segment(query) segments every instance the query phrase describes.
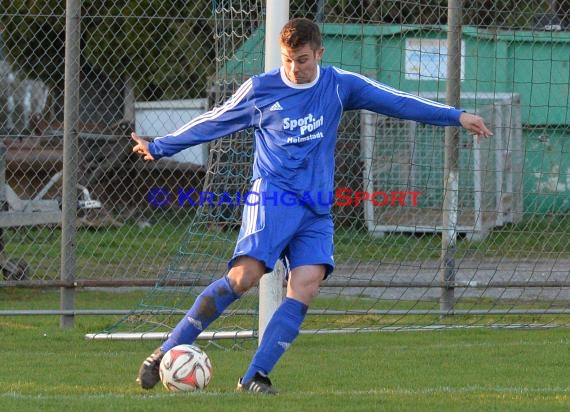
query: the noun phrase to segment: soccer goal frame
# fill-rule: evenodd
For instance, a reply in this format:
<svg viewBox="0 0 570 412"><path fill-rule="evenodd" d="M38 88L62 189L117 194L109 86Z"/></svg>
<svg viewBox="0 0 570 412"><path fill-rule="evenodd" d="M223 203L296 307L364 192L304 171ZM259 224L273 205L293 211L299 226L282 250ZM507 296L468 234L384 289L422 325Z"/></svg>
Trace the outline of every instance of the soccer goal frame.
<svg viewBox="0 0 570 412"><path fill-rule="evenodd" d="M310 311L302 333L349 333L374 331L423 330L492 326L497 327L534 327L560 324L555 315L568 315L568 309L559 307L560 295L555 289L568 288L567 267L565 261L545 262L507 262L505 258L490 262L462 262L458 278L445 284L435 276L440 268L431 261L422 261L414 254L405 254L409 261L388 261L379 246L373 253L375 261L360 260L356 252L349 252L345 262L338 262L334 277L324 282L319 299L338 299L337 306L325 306L319 300ZM492 117L485 120L494 128L495 136L482 145L470 140L473 189L472 205L474 216L481 215L487 192L500 193L493 199L493 217L488 226L479 217L468 227L459 227L459 232L469 233L471 238L484 238L490 228L507 223L516 223L522 214L522 194L517 173L522 172L514 156L521 156L522 134L520 123L520 99L518 95L497 93L478 94L460 96L477 103L467 108ZM264 276L255 295L259 302L241 312L235 311L226 315L248 316L252 322L258 322L258 329L249 324L245 329L232 321L231 330L221 330L200 334L199 339L211 340L262 339L266 324L283 298L283 276L280 268ZM375 167L373 153L379 128L378 114L360 112L360 137L356 129L356 148L360 142L364 171L352 174L362 181L364 190L371 193L378 188L373 176ZM288 1L267 0L266 8L265 67L269 69L280 64L278 32L289 16ZM149 316L148 326L154 331L103 333L88 334L88 339L165 339L170 332L154 332L157 326L163 331L168 324L156 320L156 308L164 307L161 301L154 305L143 305L144 309L135 316ZM364 224L370 233L376 236L399 231L419 232L442 231L443 225L424 225L417 223L393 225L377 220L377 211L364 201ZM444 311L435 304L439 291L445 288L455 288L462 304ZM485 190L481 182L486 162L493 165L494 175L487 182L493 189ZM224 260L219 249L199 253L199 258ZM200 268L209 273L220 273L221 263L217 266L208 260ZM405 123L402 127L411 135L421 126L414 123ZM187 300L179 301L171 313L177 319L181 313L174 310L186 306ZM171 271L175 281L183 270L174 263ZM539 279L542 272L552 273L552 278L546 281ZM177 291L189 289L185 282L171 288ZM360 246L358 239L349 239L354 250ZM443 101L438 95L424 94L426 98ZM545 315L545 322L537 323L533 317ZM207 245L209 238L203 237L200 244ZM190 277L204 274L196 269ZM488 317L490 322L479 322L481 317ZM214 240L228 243L220 235ZM504 317L517 316L514 323ZM503 153L511 157L506 162ZM499 153L497 157L484 157ZM546 297L547 303L539 304Z"/></svg>

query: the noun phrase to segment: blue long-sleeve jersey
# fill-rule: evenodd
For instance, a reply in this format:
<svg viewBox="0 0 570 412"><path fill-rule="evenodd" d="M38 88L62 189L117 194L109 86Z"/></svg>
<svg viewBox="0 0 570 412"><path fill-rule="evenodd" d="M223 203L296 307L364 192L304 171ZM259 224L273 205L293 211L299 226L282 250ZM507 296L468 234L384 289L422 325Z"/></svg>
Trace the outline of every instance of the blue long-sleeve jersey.
<svg viewBox="0 0 570 412"><path fill-rule="evenodd" d="M171 134L157 138L149 144L149 150L155 159L172 155L191 146L210 141L247 128L254 128L255 144L253 179L265 178L284 190L291 191L302 197L308 194L314 199L329 199L329 194L334 190L335 150L337 131L342 113L349 110L365 109L388 116L443 126L459 126L460 111L452 107L397 90L361 75L331 66L318 68L315 80L307 84L294 84L287 79L282 68L252 77L243 83L233 96L223 104L197 117ZM315 212L328 213L331 206L316 204Z"/></svg>

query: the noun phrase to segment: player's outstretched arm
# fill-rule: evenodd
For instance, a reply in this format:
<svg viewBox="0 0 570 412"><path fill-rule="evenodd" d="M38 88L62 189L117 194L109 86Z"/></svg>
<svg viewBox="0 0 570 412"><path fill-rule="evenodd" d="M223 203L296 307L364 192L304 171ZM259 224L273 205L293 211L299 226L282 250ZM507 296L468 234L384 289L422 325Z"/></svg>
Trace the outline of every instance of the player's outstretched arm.
<svg viewBox="0 0 570 412"><path fill-rule="evenodd" d="M149 144L147 141L141 138L135 133L134 132L130 134L132 139L135 143L135 145L132 150L133 152L142 156L143 156L143 159L149 161L154 160L154 158L151 154L148 148Z"/></svg>
<svg viewBox="0 0 570 412"><path fill-rule="evenodd" d="M476 136L478 140L484 138L492 136L493 134L487 127L484 122L484 121L480 116L464 112L460 116L459 120L462 126L466 129L472 134Z"/></svg>

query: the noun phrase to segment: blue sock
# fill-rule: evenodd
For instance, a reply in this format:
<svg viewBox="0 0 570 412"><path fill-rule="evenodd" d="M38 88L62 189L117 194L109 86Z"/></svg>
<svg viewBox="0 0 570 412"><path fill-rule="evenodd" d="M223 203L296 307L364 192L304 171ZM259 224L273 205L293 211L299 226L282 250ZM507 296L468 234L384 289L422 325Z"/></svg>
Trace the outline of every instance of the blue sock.
<svg viewBox="0 0 570 412"><path fill-rule="evenodd" d="M227 276L225 276L213 282L201 292L190 309L185 316L177 325L172 332L169 338L161 345L161 350L165 352L175 346L182 344L189 344L193 343L200 333L208 327L213 321L219 317L228 306L241 296L235 294L229 283Z"/></svg>
<svg viewBox="0 0 570 412"><path fill-rule="evenodd" d="M268 375L286 350L298 335L307 311L308 307L300 301L290 298L286 298L276 311L269 322L263 336L262 341L256 352L248 369L242 380L243 384L249 382L254 376L256 372L260 372L265 375Z"/></svg>

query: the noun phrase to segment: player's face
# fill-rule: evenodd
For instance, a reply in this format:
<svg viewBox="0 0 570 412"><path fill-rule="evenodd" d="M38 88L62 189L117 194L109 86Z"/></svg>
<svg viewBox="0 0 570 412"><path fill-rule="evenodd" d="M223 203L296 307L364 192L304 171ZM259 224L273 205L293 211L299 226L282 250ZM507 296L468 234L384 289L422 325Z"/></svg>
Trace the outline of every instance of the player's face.
<svg viewBox="0 0 570 412"><path fill-rule="evenodd" d="M313 50L309 44L299 48L293 49L287 47L281 46L281 58L285 73L288 80L295 84L303 84L312 82L316 78L318 65L323 54L324 48Z"/></svg>

